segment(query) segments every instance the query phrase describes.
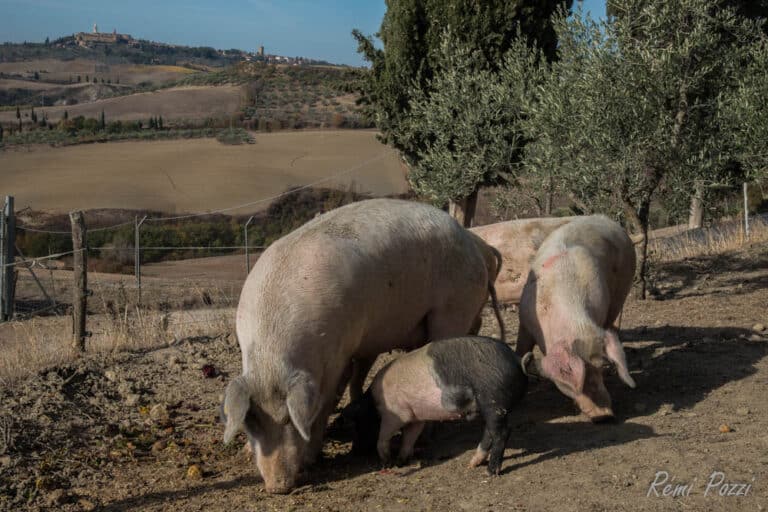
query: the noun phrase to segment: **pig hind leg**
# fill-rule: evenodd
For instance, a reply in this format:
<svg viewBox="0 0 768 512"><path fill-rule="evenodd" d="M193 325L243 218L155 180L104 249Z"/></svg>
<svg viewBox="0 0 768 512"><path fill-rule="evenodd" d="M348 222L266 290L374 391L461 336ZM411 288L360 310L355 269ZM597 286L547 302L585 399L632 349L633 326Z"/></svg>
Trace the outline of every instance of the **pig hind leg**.
<svg viewBox="0 0 768 512"><path fill-rule="evenodd" d="M377 450L380 458L385 464L389 462L390 458L391 442L392 437L402 428L404 423L396 416L390 413L384 413L382 416L377 445Z"/></svg>
<svg viewBox="0 0 768 512"><path fill-rule="evenodd" d="M508 405L501 402L489 402L481 405L481 410L485 426L483 437L475 457L477 457L484 451L489 453L489 459L487 469L488 475L499 475L502 461L507 442L511 432L511 426L509 408L503 406Z"/></svg>
<svg viewBox="0 0 768 512"><path fill-rule="evenodd" d="M480 325L475 323L479 317L466 315L466 309L462 310L458 305L447 304L439 308L429 312L426 319L427 330L426 335L426 342L434 341L452 337L465 335L469 333L476 327L479 329Z"/></svg>
<svg viewBox="0 0 768 512"><path fill-rule="evenodd" d="M488 456L489 451L491 447L493 438L489 430L485 424L483 424L483 433L482 438L477 448L475 453L471 459L468 468L476 467L485 462Z"/></svg>
<svg viewBox="0 0 768 512"><path fill-rule="evenodd" d="M415 444L424 427L425 422L416 422L410 424L403 428L401 445L398 456L398 462L401 463L407 462L411 457L413 453Z"/></svg>

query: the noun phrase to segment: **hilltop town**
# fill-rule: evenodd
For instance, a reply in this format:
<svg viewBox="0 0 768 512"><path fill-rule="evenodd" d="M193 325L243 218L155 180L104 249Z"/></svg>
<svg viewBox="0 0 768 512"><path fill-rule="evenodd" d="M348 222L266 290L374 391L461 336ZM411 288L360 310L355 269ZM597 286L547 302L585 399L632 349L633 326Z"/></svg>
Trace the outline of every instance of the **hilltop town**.
<svg viewBox="0 0 768 512"><path fill-rule="evenodd" d="M90 32L79 32L52 40L47 38L45 44L27 42L16 44L7 42L0 45L0 62L12 62L33 56L37 58L46 57L46 49L52 58L80 57L82 51L99 55L106 59L129 56L133 62L144 64L177 64L169 61L167 57L180 54L190 60L199 59L210 61L222 61L226 65L242 61L295 66L310 65L333 65L327 61L300 56L288 56L266 53L264 45L259 45L256 51L246 51L238 49L217 49L210 47L193 47L134 38L132 35L118 32L116 28L109 32L100 32L98 24L94 23Z"/></svg>

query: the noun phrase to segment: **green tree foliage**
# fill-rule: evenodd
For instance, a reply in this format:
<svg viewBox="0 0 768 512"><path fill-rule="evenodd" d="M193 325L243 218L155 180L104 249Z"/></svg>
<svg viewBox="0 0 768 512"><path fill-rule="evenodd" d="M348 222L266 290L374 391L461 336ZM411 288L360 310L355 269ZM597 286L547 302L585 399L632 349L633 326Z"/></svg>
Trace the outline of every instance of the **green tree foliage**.
<svg viewBox="0 0 768 512"><path fill-rule="evenodd" d="M768 177L768 150L765 145L768 140L768 114L765 109L768 104L768 81L766 77L768 73L768 38L765 37L749 48L749 57L743 73L738 79L738 85L721 96L721 118L725 132L730 136L737 159L747 172L747 178L760 180Z"/></svg>
<svg viewBox="0 0 768 512"><path fill-rule="evenodd" d="M410 168L409 179L415 191L441 205L473 196L479 183L508 181L512 178L513 164L518 158L522 145L519 129L520 112L517 108L526 77L520 76L520 82L506 83L499 74L489 69L476 70L474 64L477 59L476 53L464 48L456 48L451 44L452 39L447 32L440 50L443 71L427 83L429 92L415 87L411 92L411 114L400 130L404 139L421 138L420 148ZM529 53L524 41L518 41L511 51L524 60ZM532 61L526 69L533 69Z"/></svg>
<svg viewBox="0 0 768 512"><path fill-rule="evenodd" d="M695 180L728 181L725 164L736 155L731 136L723 129L718 95L730 90L741 74L749 49L760 33L755 24L734 15L732 11L716 8L712 0L627 0L621 4L631 15L619 16L608 22L594 22L577 15L557 22L560 41L558 61L544 67L540 83L527 107L523 127L531 141L526 147L525 162L528 172L542 180L552 179L586 209L622 213L634 231L642 235L638 276L640 296L645 296L647 237L652 197L661 192L667 201L686 203Z"/></svg>
<svg viewBox="0 0 768 512"><path fill-rule="evenodd" d="M435 125L428 123L413 123L413 110L417 103L421 113L431 105L444 111L451 108L448 102L458 99L456 89L431 103L430 98L437 86L448 85L447 76L458 76L450 67L456 61L463 68L462 73L482 73L484 78L494 78L503 63L503 57L519 37L542 48L546 57L555 55L556 39L549 17L560 7L570 7L572 0L499 0L480 2L469 0L387 0L387 9L378 36L384 47L378 49L373 39L356 30L352 32L358 43L358 50L371 65L370 73L360 82L364 112L375 121L384 141L399 150L410 167L421 166L415 186L431 191L432 198L439 200L450 194L452 200L462 200L457 191L453 194L437 193L441 182L447 182L438 169L427 169L426 161L445 161L445 156L429 155L435 147L435 140L442 137L441 148L450 148L452 139L462 139L467 135L466 122L481 113L464 109L465 120L454 124L460 132L453 138L448 132L453 123L443 127L443 134L438 137L431 131ZM483 173L473 172L478 180L470 193L475 195L478 186L500 176L499 170L489 167ZM472 60L447 58L447 50L470 53ZM464 103L490 100L465 95L455 107L464 108ZM476 82L466 84L468 93L480 93L483 88ZM471 221L471 206L468 213L465 223ZM432 119L436 120L445 114L435 113ZM466 192L468 186L461 186L462 193Z"/></svg>

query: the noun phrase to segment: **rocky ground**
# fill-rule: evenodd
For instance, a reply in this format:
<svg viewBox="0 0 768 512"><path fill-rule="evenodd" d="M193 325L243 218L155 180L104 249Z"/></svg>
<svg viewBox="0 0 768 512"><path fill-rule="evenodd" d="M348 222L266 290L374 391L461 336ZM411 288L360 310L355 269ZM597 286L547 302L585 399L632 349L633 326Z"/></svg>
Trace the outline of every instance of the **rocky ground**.
<svg viewBox="0 0 768 512"><path fill-rule="evenodd" d="M240 351L233 336L189 338L153 351L88 356L75 363L42 371L35 377L0 389L0 510L182 510L187 511L310 510L762 510L768 506L768 354L768 248L763 246L740 252L656 266L655 300L629 302L623 314L621 334L637 389L628 389L610 371L607 380L618 421L593 426L548 382L533 381L509 444L501 477L489 478L483 469L466 467L480 434L478 424L440 424L432 438L423 442L412 465L384 470L375 459L350 455L350 427L339 421L330 430L321 461L305 473L302 485L288 496L266 495L254 464L239 449L243 441L222 447L217 408L227 381L240 372ZM514 340L516 314L511 308L504 313ZM483 331L490 335L497 327L489 314ZM664 477L677 497L664 496Z"/></svg>

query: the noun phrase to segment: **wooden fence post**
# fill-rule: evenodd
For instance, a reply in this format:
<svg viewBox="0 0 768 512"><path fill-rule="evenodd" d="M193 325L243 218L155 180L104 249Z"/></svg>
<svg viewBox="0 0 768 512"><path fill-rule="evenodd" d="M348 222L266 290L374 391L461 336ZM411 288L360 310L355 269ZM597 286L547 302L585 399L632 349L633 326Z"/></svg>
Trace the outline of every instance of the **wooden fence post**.
<svg viewBox="0 0 768 512"><path fill-rule="evenodd" d="M86 241L86 229L82 212L78 211L70 213L73 247L73 270L74 278L73 301L73 348L81 353L85 351L85 339L89 334L86 330L87 292L87 264Z"/></svg>
<svg viewBox="0 0 768 512"><path fill-rule="evenodd" d="M251 216L246 223L244 229L244 244L245 248L246 270L245 274L247 278L250 271L250 257L248 237L248 228L255 216Z"/></svg>
<svg viewBox="0 0 768 512"><path fill-rule="evenodd" d="M14 200L13 196L6 196L2 217L2 225L0 228L2 239L0 242L0 262L4 265L0 269L2 276L0 276L0 321L6 321L11 320L14 312L14 307L15 269L13 265L15 253L15 231Z"/></svg>
<svg viewBox="0 0 768 512"><path fill-rule="evenodd" d="M137 215L134 222L135 231L135 271L135 275L138 295L137 298L137 303L141 305L141 296L142 292L141 287L141 249L140 230L142 225L147 218L146 214L140 221Z"/></svg>

